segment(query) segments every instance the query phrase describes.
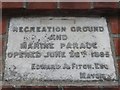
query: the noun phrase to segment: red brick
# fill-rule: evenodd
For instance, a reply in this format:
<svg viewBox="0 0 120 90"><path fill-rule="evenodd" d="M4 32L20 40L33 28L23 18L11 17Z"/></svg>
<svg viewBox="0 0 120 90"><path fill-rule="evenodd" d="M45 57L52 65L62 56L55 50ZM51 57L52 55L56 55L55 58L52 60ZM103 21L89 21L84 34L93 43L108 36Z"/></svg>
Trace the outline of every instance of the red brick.
<svg viewBox="0 0 120 90"><path fill-rule="evenodd" d="M2 8L5 9L9 9L13 8L14 9L23 8L24 7L24 3L22 2L3 2L2 4Z"/></svg>
<svg viewBox="0 0 120 90"><path fill-rule="evenodd" d="M115 51L117 56L120 55L120 38L114 38Z"/></svg>
<svg viewBox="0 0 120 90"><path fill-rule="evenodd" d="M102 89L103 90L120 90L119 87L113 87L105 88L107 87L103 88ZM100 90L101 90L101 89L100 89Z"/></svg>
<svg viewBox="0 0 120 90"><path fill-rule="evenodd" d="M26 86L22 86L20 90L59 90L58 87L51 87L39 86L34 86L30 87Z"/></svg>
<svg viewBox="0 0 120 90"><path fill-rule="evenodd" d="M100 90L96 87L65 87L64 90Z"/></svg>
<svg viewBox="0 0 120 90"><path fill-rule="evenodd" d="M2 56L2 52L3 42L4 41L0 40L0 56Z"/></svg>
<svg viewBox="0 0 120 90"><path fill-rule="evenodd" d="M6 28L7 22L6 17L2 17L2 20L0 20L0 34L4 34L6 32Z"/></svg>
<svg viewBox="0 0 120 90"><path fill-rule="evenodd" d="M63 9L90 9L90 3L88 2L61 2L60 4L60 8Z"/></svg>
<svg viewBox="0 0 120 90"><path fill-rule="evenodd" d="M59 90L58 87L46 87L42 86L44 87L32 87L32 89L30 90Z"/></svg>
<svg viewBox="0 0 120 90"><path fill-rule="evenodd" d="M120 60L118 60L118 70L120 76Z"/></svg>
<svg viewBox="0 0 120 90"><path fill-rule="evenodd" d="M118 33L120 33L120 16L118 19Z"/></svg>
<svg viewBox="0 0 120 90"><path fill-rule="evenodd" d="M2 7L2 2L0 2L0 10Z"/></svg>
<svg viewBox="0 0 120 90"><path fill-rule="evenodd" d="M120 24L118 20L119 20L118 17L110 17L109 20L110 25L112 33L116 34L120 33L120 32L119 28L120 30L119 25Z"/></svg>
<svg viewBox="0 0 120 90"><path fill-rule="evenodd" d="M28 7L28 9L55 9L56 7L56 3L54 2L29 2Z"/></svg>
<svg viewBox="0 0 120 90"><path fill-rule="evenodd" d="M7 86L7 88L5 85L4 88L3 86L1 90L15 90L15 88L10 86L11 87Z"/></svg>
<svg viewBox="0 0 120 90"><path fill-rule="evenodd" d="M119 6L118 2L94 2L93 6L94 5L93 7L99 9L114 9L119 8Z"/></svg>

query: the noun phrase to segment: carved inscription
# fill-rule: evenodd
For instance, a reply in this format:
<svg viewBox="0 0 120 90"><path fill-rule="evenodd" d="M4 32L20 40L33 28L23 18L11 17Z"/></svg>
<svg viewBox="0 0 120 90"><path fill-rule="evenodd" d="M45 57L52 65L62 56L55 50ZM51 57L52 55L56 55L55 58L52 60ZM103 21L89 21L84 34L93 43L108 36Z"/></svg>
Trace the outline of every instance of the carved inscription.
<svg viewBox="0 0 120 90"><path fill-rule="evenodd" d="M60 80L85 81L102 81L114 81L116 78L116 73L114 65L114 61L110 43L109 32L107 27L106 18L102 18L72 17L36 17L32 18L11 18L10 23L8 35L8 40L6 53L5 68L5 73L4 77L6 81L19 81L36 80L40 81L49 80Z"/></svg>

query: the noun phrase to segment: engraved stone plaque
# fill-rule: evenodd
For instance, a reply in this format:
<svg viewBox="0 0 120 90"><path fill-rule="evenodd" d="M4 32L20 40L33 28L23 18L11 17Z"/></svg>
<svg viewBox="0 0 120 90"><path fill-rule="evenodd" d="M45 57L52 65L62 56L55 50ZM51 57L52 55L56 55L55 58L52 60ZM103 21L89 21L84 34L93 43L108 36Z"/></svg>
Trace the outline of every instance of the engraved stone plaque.
<svg viewBox="0 0 120 90"><path fill-rule="evenodd" d="M95 18L89 17L29 17L25 18L23 17L19 17L17 18L11 18L8 33L8 39L6 51L5 68L4 79L5 83L8 83L14 85L36 85L40 86L47 85L53 86L62 85L60 86L69 85L75 86L84 85L104 85L108 83L112 85L114 85L115 81L117 78L114 60L116 60L112 57L114 56L112 51L109 33L106 20L104 17Z"/></svg>

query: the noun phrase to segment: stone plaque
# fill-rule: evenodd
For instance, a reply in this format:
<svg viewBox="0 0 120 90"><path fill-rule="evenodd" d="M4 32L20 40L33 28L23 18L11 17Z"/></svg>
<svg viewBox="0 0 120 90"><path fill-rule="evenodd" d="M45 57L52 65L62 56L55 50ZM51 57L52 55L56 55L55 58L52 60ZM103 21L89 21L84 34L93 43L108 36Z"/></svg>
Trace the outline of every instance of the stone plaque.
<svg viewBox="0 0 120 90"><path fill-rule="evenodd" d="M8 35L8 39L6 52L5 67L4 79L5 83L8 83L14 85L40 85L38 86L47 85L53 86L60 85L58 86L71 85L75 86L82 85L104 85L108 82L112 84L114 84L117 78L114 61L111 46L109 33L106 21L106 19L102 17L100 18L78 17L31 17L25 18L21 17L23 18L11 18L9 28Z"/></svg>

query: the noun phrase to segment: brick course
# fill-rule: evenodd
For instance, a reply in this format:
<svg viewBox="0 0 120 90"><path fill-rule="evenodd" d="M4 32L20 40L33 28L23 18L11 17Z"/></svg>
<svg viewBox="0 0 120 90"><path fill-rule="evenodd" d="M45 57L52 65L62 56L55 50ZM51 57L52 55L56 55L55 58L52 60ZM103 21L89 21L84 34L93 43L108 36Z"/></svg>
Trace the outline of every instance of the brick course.
<svg viewBox="0 0 120 90"><path fill-rule="evenodd" d="M118 34L119 33L120 35L120 19L117 17L110 17L109 20L110 25L112 33L114 34Z"/></svg>
<svg viewBox="0 0 120 90"><path fill-rule="evenodd" d="M22 2L2 2L2 9L17 9L24 8L24 3Z"/></svg>
<svg viewBox="0 0 120 90"><path fill-rule="evenodd" d="M0 21L0 27L1 31L0 29L0 35L3 34L5 34L6 30L6 28L7 22L6 17L3 16L1 20Z"/></svg>
<svg viewBox="0 0 120 90"><path fill-rule="evenodd" d="M108 2L110 3L106 2L94 2L94 8L97 9L114 9L119 8L119 4L116 2Z"/></svg>
<svg viewBox="0 0 120 90"><path fill-rule="evenodd" d="M27 9L36 9L34 10L39 9L55 9L56 7L56 3L54 2L48 2L50 3L46 2L48 3L42 2L32 2L28 3L28 5Z"/></svg>
<svg viewBox="0 0 120 90"><path fill-rule="evenodd" d="M60 5L60 9L90 9L91 5L88 1L88 3L84 2L80 3L82 2L61 2Z"/></svg>
<svg viewBox="0 0 120 90"><path fill-rule="evenodd" d="M120 38L114 38L115 50L117 56L120 56Z"/></svg>

